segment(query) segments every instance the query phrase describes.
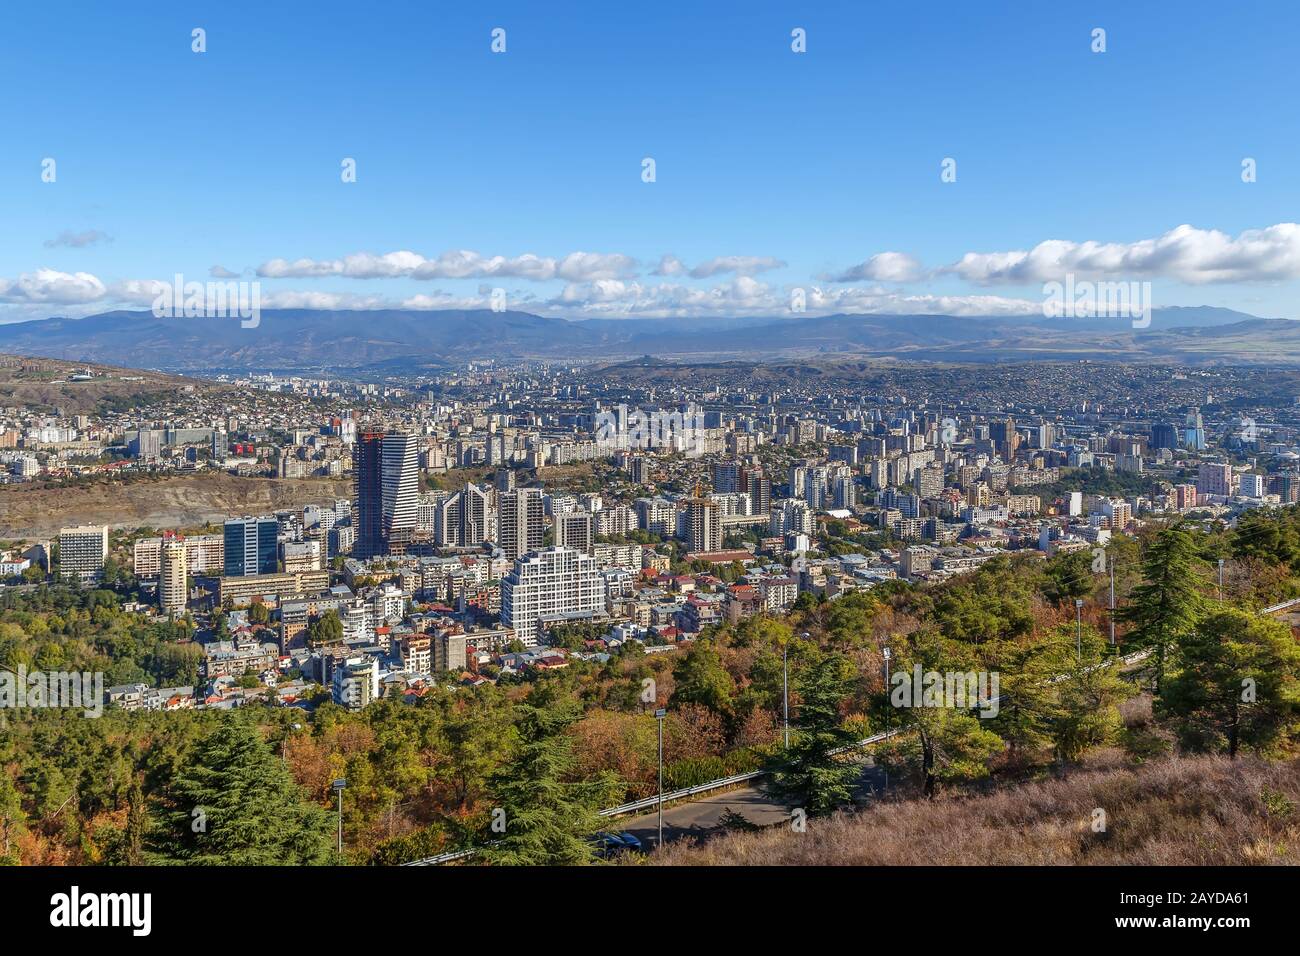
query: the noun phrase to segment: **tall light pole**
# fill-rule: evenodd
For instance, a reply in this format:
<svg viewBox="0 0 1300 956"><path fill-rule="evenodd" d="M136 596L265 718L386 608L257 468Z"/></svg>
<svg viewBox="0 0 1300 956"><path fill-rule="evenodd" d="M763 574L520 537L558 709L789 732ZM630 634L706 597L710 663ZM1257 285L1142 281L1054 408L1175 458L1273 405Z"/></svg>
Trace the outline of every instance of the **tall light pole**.
<svg viewBox="0 0 1300 956"><path fill-rule="evenodd" d="M1115 572L1113 560L1109 561L1110 583L1110 605L1109 612L1110 643L1113 648L1116 642L1115 629L1115 613L1116 609L1115 598Z"/></svg>
<svg viewBox="0 0 1300 956"><path fill-rule="evenodd" d="M343 791L346 786L346 778L340 778L333 781L332 788L336 791L338 803L337 817L338 821L337 826L337 850L340 864L342 862L343 842L343 833L342 810Z"/></svg>
<svg viewBox="0 0 1300 956"><path fill-rule="evenodd" d="M889 687L890 683L890 669L891 649L886 645L882 650L884 666L886 703L886 734L890 732L891 718L892 716ZM888 781L887 764L884 769L884 790L887 791Z"/></svg>
<svg viewBox="0 0 1300 956"><path fill-rule="evenodd" d="M1084 601L1080 598L1076 598L1075 602L1076 610L1076 644L1077 658L1081 661L1082 656L1081 647L1081 611Z"/></svg>
<svg viewBox="0 0 1300 956"><path fill-rule="evenodd" d="M658 725L658 777L659 789L658 812L658 828L657 847L663 847L663 812L664 798L663 769L664 763L663 759L664 721L667 709L661 708L655 711L655 715Z"/></svg>
<svg viewBox="0 0 1300 956"><path fill-rule="evenodd" d="M282 740L282 760L287 760L287 742L292 733L302 729L302 724L295 722L290 724L289 728Z"/></svg>
<svg viewBox="0 0 1300 956"><path fill-rule="evenodd" d="M1218 600L1222 600L1223 579L1225 563L1225 559L1221 557L1218 560L1218 583L1216 595Z"/></svg>
<svg viewBox="0 0 1300 956"><path fill-rule="evenodd" d="M789 744L789 719L788 696L788 643L783 645L783 747L788 750Z"/></svg>

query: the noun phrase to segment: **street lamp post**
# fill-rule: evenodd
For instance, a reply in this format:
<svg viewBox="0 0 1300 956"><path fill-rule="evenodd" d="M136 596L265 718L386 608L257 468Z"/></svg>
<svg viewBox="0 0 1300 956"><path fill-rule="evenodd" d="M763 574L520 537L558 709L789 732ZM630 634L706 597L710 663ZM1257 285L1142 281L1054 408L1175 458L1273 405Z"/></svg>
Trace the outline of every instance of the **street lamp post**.
<svg viewBox="0 0 1300 956"><path fill-rule="evenodd" d="M340 862L342 861L343 841L342 805L343 791L346 786L346 778L340 778L333 781L332 788L336 791L338 803L337 804L337 850Z"/></svg>
<svg viewBox="0 0 1300 956"><path fill-rule="evenodd" d="M664 802L663 763L664 720L666 716L666 709L660 708L655 711L655 715L658 725L658 777L659 789L658 812L658 828L657 847L663 847L663 806Z"/></svg>
<svg viewBox="0 0 1300 956"><path fill-rule="evenodd" d="M1081 645L1081 611L1083 604L1083 599L1076 598L1075 602L1076 610L1076 646L1077 658L1081 661L1082 656Z"/></svg>
<svg viewBox="0 0 1300 956"><path fill-rule="evenodd" d="M1218 583L1216 595L1218 600L1222 600L1223 579L1225 563L1225 559L1221 557L1218 560Z"/></svg>
<svg viewBox="0 0 1300 956"><path fill-rule="evenodd" d="M890 709L890 669L891 649L886 645L882 650L884 666L885 683L884 687L886 699L886 734L890 732L891 719L892 713ZM884 790L887 791L888 781L887 764L884 769Z"/></svg>
<svg viewBox="0 0 1300 956"><path fill-rule="evenodd" d="M1115 600L1115 573L1113 560L1109 561L1110 583L1110 606L1109 611L1110 645L1114 646L1116 641L1115 632L1115 613L1116 609Z"/></svg>
<svg viewBox="0 0 1300 956"><path fill-rule="evenodd" d="M295 722L290 724L289 728L282 740L282 760L287 760L287 742L292 733L302 729L302 724Z"/></svg>

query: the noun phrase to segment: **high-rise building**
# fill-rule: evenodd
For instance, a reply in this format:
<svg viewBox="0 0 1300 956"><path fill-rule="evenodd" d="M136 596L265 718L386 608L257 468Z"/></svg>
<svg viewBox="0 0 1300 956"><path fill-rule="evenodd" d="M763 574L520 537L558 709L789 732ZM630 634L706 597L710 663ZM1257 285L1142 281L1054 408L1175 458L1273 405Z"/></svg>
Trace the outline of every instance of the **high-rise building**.
<svg viewBox="0 0 1300 956"><path fill-rule="evenodd" d="M765 514L769 512L771 504L771 481L764 474L761 469L746 470L744 487L740 490L747 492L751 499L751 514Z"/></svg>
<svg viewBox="0 0 1300 956"><path fill-rule="evenodd" d="M541 489L518 489L499 494L498 538L497 542L509 560L513 561L530 552L541 548L544 540L544 505Z"/></svg>
<svg viewBox="0 0 1300 956"><path fill-rule="evenodd" d="M924 498L935 498L943 491L945 482L945 471L942 465L931 463L916 470L914 477L914 486L917 494Z"/></svg>
<svg viewBox="0 0 1300 956"><path fill-rule="evenodd" d="M279 522L273 517L264 516L229 519L224 523L224 576L241 576L276 573L278 569L278 544Z"/></svg>
<svg viewBox="0 0 1300 956"><path fill-rule="evenodd" d="M836 509L852 509L857 503L856 487L852 475L842 475L834 479L833 490L833 502Z"/></svg>
<svg viewBox="0 0 1300 956"><path fill-rule="evenodd" d="M490 491L472 484L467 484L460 493L460 545L465 546L478 546L495 535L496 515L491 505Z"/></svg>
<svg viewBox="0 0 1300 956"><path fill-rule="evenodd" d="M1014 418L1009 416L1004 419L997 419L989 422L989 438L993 443L998 454L1006 461L1010 461L1014 456L1019 443L1019 439Z"/></svg>
<svg viewBox="0 0 1300 956"><path fill-rule="evenodd" d="M536 646L540 619L550 616L602 612L605 607L605 581L594 558L573 548L551 547L528 554L516 562L513 569L501 581L502 623L514 630L516 638L526 647Z"/></svg>
<svg viewBox="0 0 1300 956"><path fill-rule="evenodd" d="M1201 451L1207 447L1203 419L1199 408L1192 408L1187 414L1185 423L1184 442L1187 448L1194 451Z"/></svg>
<svg viewBox="0 0 1300 956"><path fill-rule="evenodd" d="M356 502L353 524L355 535L353 552L356 557L364 559L386 552L382 540L382 432L369 431L357 435L353 450L353 479Z"/></svg>
<svg viewBox="0 0 1300 956"><path fill-rule="evenodd" d="M332 682L332 695L335 703L351 710L360 710L379 697L379 677L378 662L374 657L349 657L343 662L335 664Z"/></svg>
<svg viewBox="0 0 1300 956"><path fill-rule="evenodd" d="M634 504L640 528L663 537L668 537L674 533L676 522L676 509L671 502L663 498L640 498Z"/></svg>
<svg viewBox="0 0 1300 956"><path fill-rule="evenodd" d="M77 577L82 583L89 583L101 578L108 553L108 529L106 525L100 526L87 525L62 529L59 534L59 567L61 575Z"/></svg>
<svg viewBox="0 0 1300 956"><path fill-rule="evenodd" d="M1267 493L1265 476L1257 473L1245 473L1240 478L1240 494L1246 497L1261 498Z"/></svg>
<svg viewBox="0 0 1300 956"><path fill-rule="evenodd" d="M1174 424L1164 422L1154 424L1151 429L1151 446L1153 450L1167 449L1174 450L1180 446L1177 429Z"/></svg>
<svg viewBox="0 0 1300 956"><path fill-rule="evenodd" d="M795 499L785 499L772 504L770 510L769 533L774 536L784 536L790 534L812 535L814 525L814 514L804 501Z"/></svg>
<svg viewBox="0 0 1300 956"><path fill-rule="evenodd" d="M562 513L555 516L555 542L557 546L573 548L591 554L594 544L594 517L590 512L578 511Z"/></svg>
<svg viewBox="0 0 1300 956"><path fill-rule="evenodd" d="M188 598L188 559L186 545L183 539L173 536L164 539L161 550L159 586L159 602L161 610L167 614L179 614L184 612Z"/></svg>
<svg viewBox="0 0 1300 956"><path fill-rule="evenodd" d="M1100 508L1100 513L1108 519L1109 527L1114 530L1122 530L1132 521L1132 507L1127 501L1107 498L1102 500L1099 504Z"/></svg>
<svg viewBox="0 0 1300 956"><path fill-rule="evenodd" d="M221 575L224 571L224 535L187 535L183 540L186 556L189 575ZM161 574L162 553L165 540L162 536L136 540L134 547L133 570L138 579L158 579Z"/></svg>
<svg viewBox="0 0 1300 956"><path fill-rule="evenodd" d="M722 550L723 535L720 509L716 501L697 496L686 500L685 523L685 535L689 552L713 552Z"/></svg>
<svg viewBox="0 0 1300 956"><path fill-rule="evenodd" d="M381 485L382 490L381 531L386 553L399 552L412 541L414 535L419 484L417 438L412 434L389 432L381 440L382 462Z"/></svg>
<svg viewBox="0 0 1300 956"><path fill-rule="evenodd" d="M1080 491L1070 491L1067 497L1067 514L1072 517L1078 517L1083 515L1083 493Z"/></svg>
<svg viewBox="0 0 1300 956"><path fill-rule="evenodd" d="M616 505L608 508L603 508L595 513L595 531L596 535L615 536L623 536L638 528L637 516L631 508L625 505Z"/></svg>
<svg viewBox="0 0 1300 956"><path fill-rule="evenodd" d="M1203 496L1210 495L1229 497L1235 493L1235 484L1233 468L1230 463L1204 462L1199 466L1197 484L1198 493Z"/></svg>
<svg viewBox="0 0 1300 956"><path fill-rule="evenodd" d="M1283 472L1278 474L1269 475L1266 480L1267 494L1278 494L1280 501L1283 505L1296 503L1300 498L1300 476L1293 472Z"/></svg>
<svg viewBox="0 0 1300 956"><path fill-rule="evenodd" d="M364 432L357 436L353 461L356 502L354 555L362 559L389 553L400 553L413 539L417 521L418 477L418 451L416 435L397 432Z"/></svg>
<svg viewBox="0 0 1300 956"><path fill-rule="evenodd" d="M739 483L742 472L742 468L739 462L732 460L725 460L714 463L713 468L713 488L716 493L731 493L742 490Z"/></svg>
<svg viewBox="0 0 1300 956"><path fill-rule="evenodd" d="M647 459L644 456L638 455L630 459L628 468L631 481L635 484L646 484L649 472Z"/></svg>

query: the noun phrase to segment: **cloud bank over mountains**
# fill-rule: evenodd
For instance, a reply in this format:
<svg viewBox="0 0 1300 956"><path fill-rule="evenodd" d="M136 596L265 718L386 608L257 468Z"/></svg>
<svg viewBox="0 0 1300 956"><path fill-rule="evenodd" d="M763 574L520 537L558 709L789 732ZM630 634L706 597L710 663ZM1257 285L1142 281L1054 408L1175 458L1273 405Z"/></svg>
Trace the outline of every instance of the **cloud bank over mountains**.
<svg viewBox="0 0 1300 956"><path fill-rule="evenodd" d="M494 289L502 289L511 307L567 317L704 317L835 313L1012 316L1040 313L1043 301L1034 287L1072 275L1080 279L1119 281L1154 280L1194 287L1288 282L1300 278L1300 224L1284 222L1236 235L1182 224L1156 237L1129 242L1045 240L1025 249L966 252L952 262L928 266L907 252L888 250L801 281L784 259L768 255L719 255L689 264L670 252L650 264L626 253L575 251L555 256L526 253L511 256L456 249L430 257L407 249L384 253L356 252L332 259L275 257L238 272L213 264L206 277L186 276L187 280L260 281L264 307L333 310L391 308L423 310L488 308ZM156 294L155 283L172 281L172 277L106 279L89 270L66 271L44 265L0 281L0 314L7 320L42 317L54 310L73 317L112 307L148 307ZM113 240L99 230L63 233L45 247L84 250ZM394 291L388 284L446 282L457 287ZM988 290L997 286L1022 290L1020 295L997 295ZM339 288L352 283L383 286L379 290Z"/></svg>

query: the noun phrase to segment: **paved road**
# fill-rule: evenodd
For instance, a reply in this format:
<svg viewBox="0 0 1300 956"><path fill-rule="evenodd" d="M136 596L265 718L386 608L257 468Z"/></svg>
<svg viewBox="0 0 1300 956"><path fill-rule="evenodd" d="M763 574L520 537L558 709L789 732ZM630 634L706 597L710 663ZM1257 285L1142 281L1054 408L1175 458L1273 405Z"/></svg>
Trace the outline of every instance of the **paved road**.
<svg viewBox="0 0 1300 956"><path fill-rule="evenodd" d="M773 826L790 820L790 810L767 794L757 785L704 797L687 803L664 807L664 841L669 842L687 837L704 838L719 832L723 814L729 809L759 826ZM632 833L648 848L655 846L658 830L658 810L643 815L612 820L609 828ZM858 799L869 799L871 794L879 789L883 781L883 772L871 765L865 765Z"/></svg>

